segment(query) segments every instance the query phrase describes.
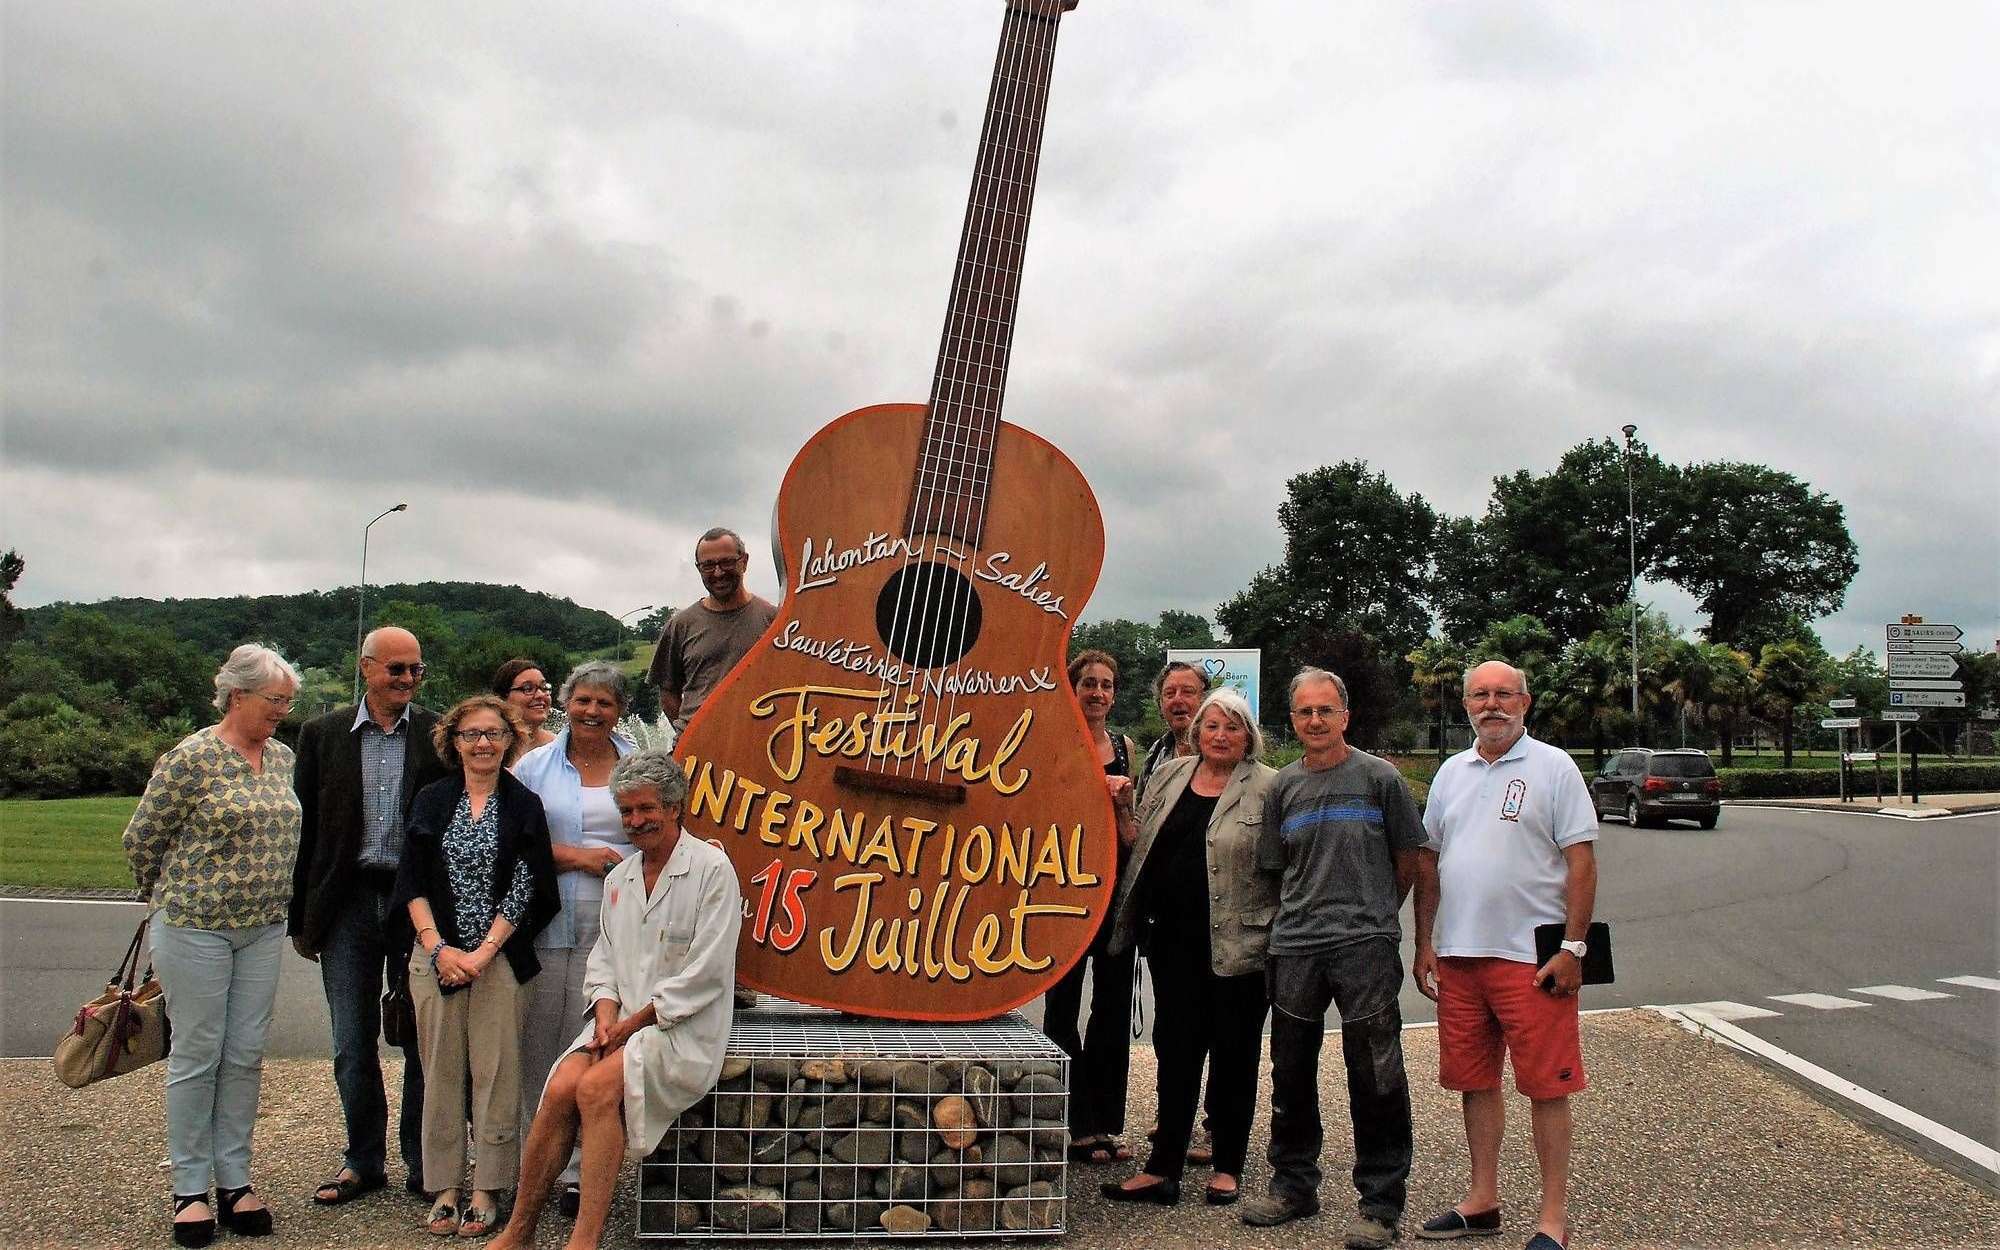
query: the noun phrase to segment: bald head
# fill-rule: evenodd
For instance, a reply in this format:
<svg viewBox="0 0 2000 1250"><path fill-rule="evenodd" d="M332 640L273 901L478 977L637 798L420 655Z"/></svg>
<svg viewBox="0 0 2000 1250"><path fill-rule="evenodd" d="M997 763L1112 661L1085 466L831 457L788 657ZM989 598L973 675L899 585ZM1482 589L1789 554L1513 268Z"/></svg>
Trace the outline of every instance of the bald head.
<svg viewBox="0 0 2000 1250"><path fill-rule="evenodd" d="M384 625L364 637L359 664L365 691L364 697L372 717L386 726L400 716L411 701L422 678L421 647L416 637L407 629Z"/></svg>
<svg viewBox="0 0 2000 1250"><path fill-rule="evenodd" d="M1528 692L1525 674L1519 669L1502 661L1483 662L1466 673L1464 687L1464 705L1476 738L1476 748L1483 759L1494 760L1505 754L1525 732L1525 717L1532 700Z"/></svg>
<svg viewBox="0 0 2000 1250"><path fill-rule="evenodd" d="M393 626L382 626L368 633L364 638L360 654L363 659L381 655L380 646L390 645L400 649L411 649L419 658L421 654L420 645L414 634L404 628Z"/></svg>
<svg viewBox="0 0 2000 1250"><path fill-rule="evenodd" d="M1464 674L1462 693L1469 695L1477 688L1498 689L1504 682L1508 689L1528 693L1528 681L1523 670L1499 660L1489 660L1475 666Z"/></svg>

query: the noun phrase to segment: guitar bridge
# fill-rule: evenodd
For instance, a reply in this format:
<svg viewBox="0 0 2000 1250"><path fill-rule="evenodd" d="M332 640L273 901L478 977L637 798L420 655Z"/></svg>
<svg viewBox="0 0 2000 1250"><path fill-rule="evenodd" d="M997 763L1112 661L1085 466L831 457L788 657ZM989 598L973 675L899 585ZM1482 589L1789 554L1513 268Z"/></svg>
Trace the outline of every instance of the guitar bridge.
<svg viewBox="0 0 2000 1250"><path fill-rule="evenodd" d="M949 805L962 805L966 799L966 787L962 784L940 782L841 765L834 769L835 784L853 789L878 792L917 798Z"/></svg>

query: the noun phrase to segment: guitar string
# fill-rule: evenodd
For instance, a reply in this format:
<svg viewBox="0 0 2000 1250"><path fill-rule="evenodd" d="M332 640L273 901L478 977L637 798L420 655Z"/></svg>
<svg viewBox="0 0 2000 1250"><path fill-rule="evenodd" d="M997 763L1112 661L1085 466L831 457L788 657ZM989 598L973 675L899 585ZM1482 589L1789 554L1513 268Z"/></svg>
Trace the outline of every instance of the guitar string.
<svg viewBox="0 0 2000 1250"><path fill-rule="evenodd" d="M921 655L931 634L933 592L941 577L936 540L953 503L961 504L957 517L964 519L964 500L955 499L970 483L960 452L968 446L960 428L972 409L961 392L977 385L969 368L974 354L966 348L977 285L971 280L977 267L992 268L990 215L982 211L982 201L990 202L993 177L991 156L999 136L1002 84L1015 78L1022 51L1015 20L1010 12L996 59L996 85L989 97L973 196L969 197L951 303L946 318L917 479L918 501L913 509L914 531L932 535L932 559L913 573L908 570L914 556L907 552L890 637L902 639L905 651ZM912 718L901 723L908 747L921 747L928 701L922 673L912 666L911 679L918 687ZM891 772L900 776L919 767L920 750L891 761ZM895 692L885 688L877 710ZM959 556L956 546L945 549Z"/></svg>
<svg viewBox="0 0 2000 1250"><path fill-rule="evenodd" d="M1005 148L1011 167L1006 183L1008 197L993 202L992 214L1006 219L1008 243L1014 249L1013 288L1007 315L995 332L995 352L998 371L984 428L989 431L985 457L980 463L981 473L989 479L981 483L973 502L976 514L972 529L984 542L984 525L990 504L990 474L993 453L997 450L999 421L1004 405L1004 392L1011 362L1012 341L1038 165L1058 26L1056 17L1046 18L1046 25L1032 16L1023 16L1023 27L1036 35L1030 54L1035 59L1034 72L1021 83L1009 116L1014 132ZM948 725L956 719L964 669L962 655L955 660L944 688L949 700L941 719ZM969 616L968 610L956 624L953 651L963 647Z"/></svg>
<svg viewBox="0 0 2000 1250"><path fill-rule="evenodd" d="M970 309L959 339L974 345L969 353L977 376L962 422L956 418L945 428L956 436L969 429L976 438L960 442L957 450L972 454L962 458L963 497L952 500L971 540L958 545L953 563L962 584L972 587L965 571L982 540L985 509L990 496L988 474L998 435L997 425L1011 344L1012 319L1005 315L1017 295L1024 240L1017 231L1026 223L1014 214L1023 189L1020 176L1036 83L1021 72L1042 54L1031 18L1009 11L1008 32L1013 72L1001 74L994 93L992 159L987 165L991 187L983 197L980 231L987 264L1010 289L1000 298L989 283L985 300L977 310ZM931 707L933 686L921 690L918 723L937 734L940 726L948 728L957 715L957 688L964 670L962 651L971 611L969 594L948 608L949 619L941 622L952 658L934 685L939 716ZM942 753L924 760L924 779L945 773Z"/></svg>

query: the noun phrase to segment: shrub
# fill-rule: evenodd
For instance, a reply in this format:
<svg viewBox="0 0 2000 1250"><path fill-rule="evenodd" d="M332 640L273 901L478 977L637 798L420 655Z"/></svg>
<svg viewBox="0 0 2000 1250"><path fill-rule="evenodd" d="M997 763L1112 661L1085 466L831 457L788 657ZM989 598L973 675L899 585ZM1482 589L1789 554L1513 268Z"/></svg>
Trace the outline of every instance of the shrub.
<svg viewBox="0 0 2000 1250"><path fill-rule="evenodd" d="M1805 797L1834 797L1840 792L1837 768L1797 769L1730 769L1718 769L1725 798L1743 799ZM2000 790L2000 764L1925 763L1918 769L1921 792L1959 792ZM1856 789L1873 787L1872 765L1855 765ZM1885 774L1894 767L1886 758L1883 762Z"/></svg>

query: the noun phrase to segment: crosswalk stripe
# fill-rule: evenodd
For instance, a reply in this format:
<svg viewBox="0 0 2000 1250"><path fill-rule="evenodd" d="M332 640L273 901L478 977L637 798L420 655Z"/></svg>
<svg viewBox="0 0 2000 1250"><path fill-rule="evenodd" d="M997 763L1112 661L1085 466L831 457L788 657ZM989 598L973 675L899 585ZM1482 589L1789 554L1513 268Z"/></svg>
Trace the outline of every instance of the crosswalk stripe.
<svg viewBox="0 0 2000 1250"><path fill-rule="evenodd" d="M1954 998L1951 994L1913 987L1898 985L1875 985L1877 986L1857 987L1850 992L1871 995L1892 1000L1910 1002Z"/></svg>
<svg viewBox="0 0 2000 1250"><path fill-rule="evenodd" d="M1945 983L1989 990L2000 991L2000 979L1988 977L1970 975L1939 978L1940 983Z"/></svg>
<svg viewBox="0 0 2000 1250"><path fill-rule="evenodd" d="M1698 1012L1718 1020L1727 1021L1775 1017L1782 1013L1755 1006L1726 1000L1708 1002L1677 1004L1673 1009L1688 1012Z"/></svg>
<svg viewBox="0 0 2000 1250"><path fill-rule="evenodd" d="M1814 993L1799 993L1766 996L1772 1000L1820 1010L1835 1010L1865 1007L1869 1004L1856 1000L1828 994Z"/></svg>

